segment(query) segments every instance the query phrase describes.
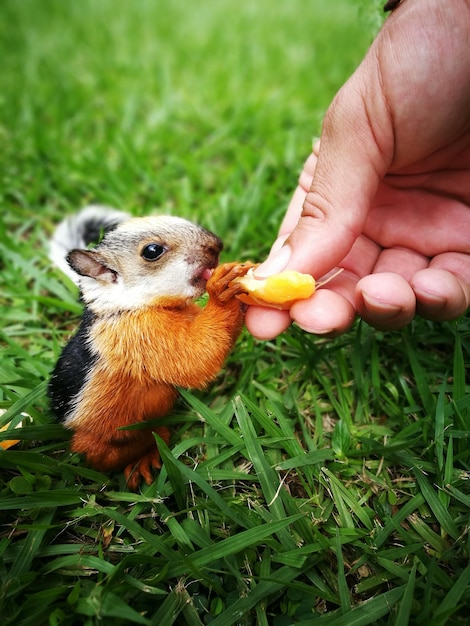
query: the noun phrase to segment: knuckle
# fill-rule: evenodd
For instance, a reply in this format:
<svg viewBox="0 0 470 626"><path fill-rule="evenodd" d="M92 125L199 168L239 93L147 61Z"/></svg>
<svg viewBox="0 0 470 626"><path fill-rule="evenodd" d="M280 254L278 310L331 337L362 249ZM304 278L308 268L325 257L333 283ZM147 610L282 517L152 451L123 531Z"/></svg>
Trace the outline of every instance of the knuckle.
<svg viewBox="0 0 470 626"><path fill-rule="evenodd" d="M302 208L301 217L308 217L323 222L327 220L329 211L324 205L324 200L322 200L318 193L314 191L309 191L306 196Z"/></svg>

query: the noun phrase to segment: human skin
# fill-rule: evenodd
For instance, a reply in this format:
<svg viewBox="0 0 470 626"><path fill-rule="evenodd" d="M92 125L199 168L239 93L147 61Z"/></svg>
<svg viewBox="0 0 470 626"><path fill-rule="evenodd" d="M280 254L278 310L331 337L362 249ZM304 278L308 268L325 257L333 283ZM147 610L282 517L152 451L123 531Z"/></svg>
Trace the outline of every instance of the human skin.
<svg viewBox="0 0 470 626"><path fill-rule="evenodd" d="M292 321L308 332L329 336L339 335L349 329L357 315L378 329L400 329L417 315L439 321L454 319L466 311L470 303L470 0L405 0L390 14L358 69L338 92L325 116L320 139L305 164L296 189L268 259L255 272L260 278L288 269L309 273L319 281L338 267L345 269L306 301L296 302L288 312L249 306L245 325L256 338L271 339L286 329Z"/></svg>

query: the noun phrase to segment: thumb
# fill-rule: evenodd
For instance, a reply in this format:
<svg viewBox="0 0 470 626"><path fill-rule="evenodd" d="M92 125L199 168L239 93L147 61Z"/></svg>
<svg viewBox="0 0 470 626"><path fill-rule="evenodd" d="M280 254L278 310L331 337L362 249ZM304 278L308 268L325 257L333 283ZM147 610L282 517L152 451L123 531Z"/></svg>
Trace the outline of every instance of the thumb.
<svg viewBox="0 0 470 626"><path fill-rule="evenodd" d="M393 154L393 136L388 111L373 83L364 94L364 72L368 70L366 60L338 93L325 116L322 130L319 153L311 185L306 195L295 226L282 247L274 246L271 255L256 271L256 276L263 277L288 269L309 273L318 279L338 265L347 254L363 229L371 203L377 190L380 179L385 175ZM283 221L292 223L292 217Z"/></svg>

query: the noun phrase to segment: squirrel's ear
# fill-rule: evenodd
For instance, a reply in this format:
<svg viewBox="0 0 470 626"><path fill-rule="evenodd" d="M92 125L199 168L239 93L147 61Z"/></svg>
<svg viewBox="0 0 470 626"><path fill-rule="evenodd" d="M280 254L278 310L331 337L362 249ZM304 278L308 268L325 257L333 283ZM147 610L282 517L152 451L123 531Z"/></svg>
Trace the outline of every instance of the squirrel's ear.
<svg viewBox="0 0 470 626"><path fill-rule="evenodd" d="M116 282L117 278L117 273L106 265L98 253L89 250L73 249L67 257L67 261L73 270L79 274L85 276L104 282L111 283Z"/></svg>

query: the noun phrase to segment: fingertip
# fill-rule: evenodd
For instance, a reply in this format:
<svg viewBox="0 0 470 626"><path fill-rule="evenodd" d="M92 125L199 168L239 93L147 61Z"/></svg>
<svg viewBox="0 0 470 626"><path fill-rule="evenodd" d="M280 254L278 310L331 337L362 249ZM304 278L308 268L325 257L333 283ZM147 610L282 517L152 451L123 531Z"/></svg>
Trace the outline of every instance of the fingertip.
<svg viewBox="0 0 470 626"><path fill-rule="evenodd" d="M357 283L356 290L356 308L360 316L373 327L382 330L396 330L404 327L410 323L415 316L416 308L416 298L412 288L404 278L391 272L384 272L366 276Z"/></svg>
<svg viewBox="0 0 470 626"><path fill-rule="evenodd" d="M249 306L245 316L245 324L249 332L257 339L265 341L273 339L286 330L290 326L292 321L288 311L272 309L265 307Z"/></svg>
<svg viewBox="0 0 470 626"><path fill-rule="evenodd" d="M303 214L285 242L290 248L291 253L286 268L310 274L317 280L339 265L349 252L357 238L356 234L341 223L336 216L331 217L316 215Z"/></svg>
<svg viewBox="0 0 470 626"><path fill-rule="evenodd" d="M467 284L463 285L457 277L447 270L438 268L427 268L417 272L413 277L411 283L417 299L417 311L424 318L435 321L447 321L455 319L464 313L469 306L470 288Z"/></svg>
<svg viewBox="0 0 470 626"><path fill-rule="evenodd" d="M290 309L290 314L295 323L305 331L312 334L333 337L340 335L350 329L355 319L355 311L353 306L347 298L336 292L326 289L319 289L311 299L296 302Z"/></svg>

